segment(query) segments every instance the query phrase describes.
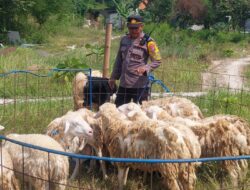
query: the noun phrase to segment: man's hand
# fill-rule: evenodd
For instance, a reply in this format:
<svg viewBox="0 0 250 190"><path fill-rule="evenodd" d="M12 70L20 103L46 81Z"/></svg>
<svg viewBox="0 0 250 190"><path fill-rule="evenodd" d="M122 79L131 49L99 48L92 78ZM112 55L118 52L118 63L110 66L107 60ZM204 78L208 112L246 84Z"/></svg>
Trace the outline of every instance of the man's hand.
<svg viewBox="0 0 250 190"><path fill-rule="evenodd" d="M143 66L138 68L137 67L136 71L138 75L142 76L144 73L145 75L147 71L145 66Z"/></svg>
<svg viewBox="0 0 250 190"><path fill-rule="evenodd" d="M109 79L108 83L111 89L114 89L115 85L115 80L113 79Z"/></svg>

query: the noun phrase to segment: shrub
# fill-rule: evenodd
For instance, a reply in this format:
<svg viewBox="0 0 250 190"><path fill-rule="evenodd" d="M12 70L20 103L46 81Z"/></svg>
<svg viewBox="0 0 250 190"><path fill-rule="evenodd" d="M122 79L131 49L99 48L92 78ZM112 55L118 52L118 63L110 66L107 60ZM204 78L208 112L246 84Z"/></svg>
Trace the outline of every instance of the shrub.
<svg viewBox="0 0 250 190"><path fill-rule="evenodd" d="M225 49L227 50L223 50L223 56L226 57L231 57L234 53L234 51L230 49Z"/></svg>
<svg viewBox="0 0 250 190"><path fill-rule="evenodd" d="M202 31L197 31L195 36L199 37L197 38L203 41L207 41L212 39L216 37L217 37L217 32L214 30L200 30Z"/></svg>
<svg viewBox="0 0 250 190"><path fill-rule="evenodd" d="M237 43L238 43L243 40L244 40L244 35L239 33L232 33L230 36L230 42Z"/></svg>

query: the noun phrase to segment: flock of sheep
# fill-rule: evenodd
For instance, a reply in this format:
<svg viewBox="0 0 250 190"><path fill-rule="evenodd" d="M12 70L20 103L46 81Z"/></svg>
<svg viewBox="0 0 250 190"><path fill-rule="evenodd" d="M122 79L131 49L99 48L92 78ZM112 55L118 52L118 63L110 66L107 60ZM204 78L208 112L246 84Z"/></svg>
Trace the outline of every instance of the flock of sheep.
<svg viewBox="0 0 250 190"><path fill-rule="evenodd" d="M81 108L75 111L69 111L64 115L55 119L48 125L46 134L10 134L5 136L7 138L59 151L80 154L87 154L92 155L90 147L94 149L96 155L100 157L105 156L120 158L157 159L187 159L209 157L248 155L250 150L250 135L249 124L244 120L237 116L227 115L217 115L205 118L198 107L188 99L173 96L154 100L146 101L141 105L132 103L125 104L117 108L113 103L105 103L99 107L99 112L94 112L85 108ZM69 172L69 160L67 156L44 152L39 150L21 146L6 140L2 142L1 151L1 162L0 181L3 190L17 190L21 188L19 181L23 182L24 189L56 189L56 187L62 190L66 189L69 178L74 179L78 174L80 162L76 161L75 167L70 177ZM118 168L118 175L119 189L123 189L126 184L129 168L138 169L146 172L150 172L154 171L160 173L163 185L166 189L177 190L190 190L194 189L196 180L196 173L197 167L202 163L172 163L164 164L162 163L154 164L154 167L145 163L117 163L113 164ZM235 187L246 176L248 165L247 160L233 161L228 160L221 163L221 167L226 171L231 178ZM100 162L104 180L108 178L105 162L101 161Z"/></svg>

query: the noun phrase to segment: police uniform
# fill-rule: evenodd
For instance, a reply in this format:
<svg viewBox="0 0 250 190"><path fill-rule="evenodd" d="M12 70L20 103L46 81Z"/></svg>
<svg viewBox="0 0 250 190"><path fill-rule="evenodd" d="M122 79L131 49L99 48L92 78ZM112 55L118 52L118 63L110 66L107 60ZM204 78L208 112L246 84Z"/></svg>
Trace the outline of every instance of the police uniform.
<svg viewBox="0 0 250 190"><path fill-rule="evenodd" d="M159 50L154 40L150 37L144 44L140 43L143 38L145 34L142 32L139 37L135 39L131 38L129 34L123 37L122 37L116 59L111 76L111 80L120 80L120 84L118 89L116 101L116 105L119 106L125 103L129 103L132 100L137 103L147 99L148 95L148 89L147 87L148 83L148 79L147 74L158 67L161 63L161 58ZM142 17L138 16L130 16L128 19L128 27L137 26L143 22ZM138 75L137 69L141 67L146 67L146 72L142 75ZM152 63L148 64L148 59L150 59Z"/></svg>

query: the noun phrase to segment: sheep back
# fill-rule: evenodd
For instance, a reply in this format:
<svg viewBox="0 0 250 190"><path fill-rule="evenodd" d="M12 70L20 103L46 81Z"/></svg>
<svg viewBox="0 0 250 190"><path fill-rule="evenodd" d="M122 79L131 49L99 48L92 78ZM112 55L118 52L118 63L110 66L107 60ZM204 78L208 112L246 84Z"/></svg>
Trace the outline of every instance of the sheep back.
<svg viewBox="0 0 250 190"><path fill-rule="evenodd" d="M172 116L177 117L175 116L180 116L186 118L197 120L204 118L204 117L201 111L198 106L196 106L191 100L184 98L178 97L172 96L174 97L166 97L158 99L148 101L144 101L142 104L142 108L144 109L148 107L153 105L157 105L162 108L166 111Z"/></svg>
<svg viewBox="0 0 250 190"><path fill-rule="evenodd" d="M12 158L14 167L17 172L25 173L25 175L29 175L33 177L25 176L24 178L25 182L29 183L33 185L35 189L41 189L41 187L45 187L47 184L43 180L50 180L52 182L63 184L67 184L67 180L69 171L69 165L68 158L64 156L33 149L27 147L23 147L19 145L7 141L3 144L10 154ZM47 148L59 151L64 151L61 145L56 141L52 138L46 135L36 134L29 134L23 135L11 134L6 136L7 138L46 148ZM21 175L17 175L20 180L22 180L22 173ZM63 185L60 189L66 189ZM39 179L44 179L40 181Z"/></svg>

